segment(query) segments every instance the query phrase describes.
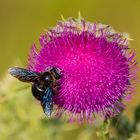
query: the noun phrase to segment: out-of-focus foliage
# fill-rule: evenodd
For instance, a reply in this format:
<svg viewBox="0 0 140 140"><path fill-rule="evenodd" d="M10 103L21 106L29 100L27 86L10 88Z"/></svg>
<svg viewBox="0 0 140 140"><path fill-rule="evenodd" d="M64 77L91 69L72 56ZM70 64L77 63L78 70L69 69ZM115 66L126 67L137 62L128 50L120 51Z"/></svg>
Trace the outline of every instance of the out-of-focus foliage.
<svg viewBox="0 0 140 140"><path fill-rule="evenodd" d="M95 135L96 137L96 135L94 131L94 126L88 125L80 125L75 123L71 124L72 123L68 123L64 120L54 119L56 118L49 119L45 116L39 103L35 100L31 94L30 87L28 84L21 83L8 75L0 82L0 139L3 140L35 140L66 140L64 139L70 140L71 138L74 140L87 140L91 138Z"/></svg>
<svg viewBox="0 0 140 140"><path fill-rule="evenodd" d="M60 119L52 118L50 119L45 116L39 103L33 97L30 90L31 87L28 84L22 83L8 75L6 75L3 80L0 81L0 138L2 140L39 140L65 140L65 139L69 140L73 139L74 140L90 140L94 138L96 140L127 140L128 137L129 140L133 140L138 136L134 133L139 132L139 110L140 106L137 107L134 116L134 123L129 122L127 118L122 115L118 116L112 123L113 128L111 128L109 120L104 123L101 122L101 118L98 118L94 124L87 124L69 123L64 119ZM112 133L110 129L114 129L114 133Z"/></svg>
<svg viewBox="0 0 140 140"><path fill-rule="evenodd" d="M134 113L133 117L134 115L133 121L129 121L127 117L122 113L119 114L119 115L112 119L111 123L113 128L115 129L116 134L116 138L120 140L133 140L137 138L138 136L139 138L140 128L140 103L136 108L134 112L132 113Z"/></svg>

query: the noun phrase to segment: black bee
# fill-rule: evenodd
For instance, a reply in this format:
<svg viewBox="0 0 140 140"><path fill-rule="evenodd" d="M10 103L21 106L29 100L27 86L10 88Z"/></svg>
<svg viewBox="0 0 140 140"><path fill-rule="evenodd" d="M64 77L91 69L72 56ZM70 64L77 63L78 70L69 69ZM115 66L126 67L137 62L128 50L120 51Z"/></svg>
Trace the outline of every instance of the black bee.
<svg viewBox="0 0 140 140"><path fill-rule="evenodd" d="M9 69L9 73L16 78L23 82L27 82L32 83L32 93L35 98L41 102L41 105L43 109L45 114L49 117L50 117L53 110L53 102L52 98L54 94L54 90L57 85L56 83L60 78L61 77L60 72L57 68L51 67L47 70L44 72L42 72L40 73L25 69L16 67L14 67Z"/></svg>

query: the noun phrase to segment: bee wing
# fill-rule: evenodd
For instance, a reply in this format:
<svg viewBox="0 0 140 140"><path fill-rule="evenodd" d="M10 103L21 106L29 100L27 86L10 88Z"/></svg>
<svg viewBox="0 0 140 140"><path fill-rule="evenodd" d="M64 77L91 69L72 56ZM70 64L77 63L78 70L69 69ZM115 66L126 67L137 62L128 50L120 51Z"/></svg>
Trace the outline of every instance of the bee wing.
<svg viewBox="0 0 140 140"><path fill-rule="evenodd" d="M32 70L28 70L23 68L16 67L12 67L14 68L11 68L8 70L11 75L16 78L23 82L32 82L37 79L40 75L39 73L31 71Z"/></svg>
<svg viewBox="0 0 140 140"><path fill-rule="evenodd" d="M49 117L51 117L51 114L53 110L53 103L52 99L53 95L53 91L51 87L48 87L45 91L43 96L42 97L41 104L43 108L45 114Z"/></svg>

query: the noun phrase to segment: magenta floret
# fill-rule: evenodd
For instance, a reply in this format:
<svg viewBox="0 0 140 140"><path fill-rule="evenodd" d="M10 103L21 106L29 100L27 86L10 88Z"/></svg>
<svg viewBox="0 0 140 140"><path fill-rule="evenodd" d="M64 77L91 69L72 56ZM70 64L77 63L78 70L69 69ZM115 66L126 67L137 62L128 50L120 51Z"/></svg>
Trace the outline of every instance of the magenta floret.
<svg viewBox="0 0 140 140"><path fill-rule="evenodd" d="M44 34L40 38L40 43L41 47L38 52L35 45L33 45L29 58L29 63L28 68L35 71L40 72L45 71L46 68L50 66L56 67L60 69L62 74L60 89L56 92L53 99L56 106L56 115L68 114L68 118L72 119L85 120L92 120L95 113L100 114L104 117L112 117L119 113L124 106L122 102L123 99L131 94L134 88L134 84L137 78L136 74L137 72L135 57L135 52L128 48L128 39L122 34L115 32L110 26L99 23L91 23L86 21L82 19L76 19L70 18L64 21L60 21L55 27Z"/></svg>

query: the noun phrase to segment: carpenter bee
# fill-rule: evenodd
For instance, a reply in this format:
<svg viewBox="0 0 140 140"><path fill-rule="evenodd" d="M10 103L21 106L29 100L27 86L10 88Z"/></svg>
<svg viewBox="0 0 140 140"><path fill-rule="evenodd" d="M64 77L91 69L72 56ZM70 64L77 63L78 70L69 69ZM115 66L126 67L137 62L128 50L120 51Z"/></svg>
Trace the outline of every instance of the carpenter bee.
<svg viewBox="0 0 140 140"><path fill-rule="evenodd" d="M44 72L38 73L40 72L36 72L29 70L17 67L14 67L9 69L9 73L14 77L23 82L28 82L32 84L32 93L35 98L40 101L42 107L45 114L49 117L51 117L51 114L53 110L53 102L52 98L54 94L54 88L55 90L57 80L59 80L61 76L60 74L60 70L54 67L50 67Z"/></svg>

